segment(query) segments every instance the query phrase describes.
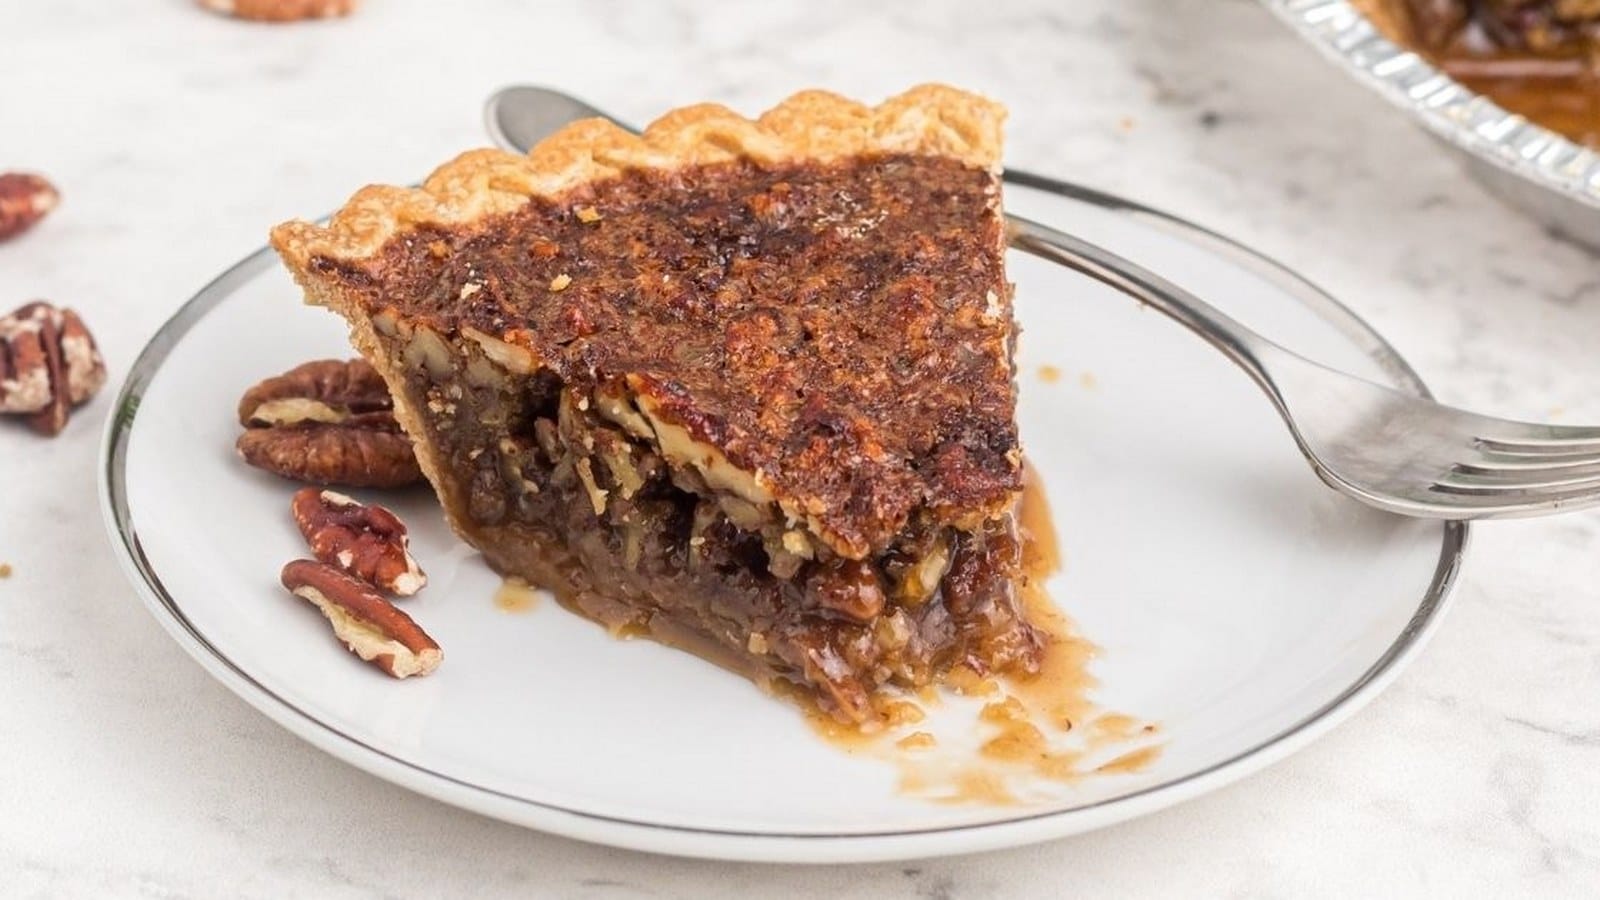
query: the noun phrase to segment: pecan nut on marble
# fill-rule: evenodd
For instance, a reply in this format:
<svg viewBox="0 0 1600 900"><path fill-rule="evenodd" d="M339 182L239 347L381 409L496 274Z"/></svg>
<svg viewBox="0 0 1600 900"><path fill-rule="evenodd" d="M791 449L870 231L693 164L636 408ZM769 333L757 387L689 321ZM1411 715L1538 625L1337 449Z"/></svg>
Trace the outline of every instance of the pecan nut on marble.
<svg viewBox="0 0 1600 900"><path fill-rule="evenodd" d="M295 493L291 506L294 519L316 558L396 596L412 596L426 584L426 576L410 552L407 528L393 512L379 505L364 505L345 495L308 486Z"/></svg>
<svg viewBox="0 0 1600 900"><path fill-rule="evenodd" d="M284 23L312 19L345 16L355 11L359 0L199 0L199 5L212 11L242 19L265 22Z"/></svg>
<svg viewBox="0 0 1600 900"><path fill-rule="evenodd" d="M267 379L246 392L239 404L238 417L245 430L236 443L238 451L248 464L289 478L315 484L360 487L399 487L422 480L409 439L394 418L392 401L381 377L364 360L322 360L305 363L279 376Z"/></svg>
<svg viewBox="0 0 1600 900"><path fill-rule="evenodd" d="M0 413L22 415L29 426L45 436L55 436L65 427L72 408L88 401L105 382L107 369L92 336L77 313L37 300L23 306L0 319Z"/></svg>
<svg viewBox="0 0 1600 900"><path fill-rule="evenodd" d="M351 652L395 678L429 674L437 668L443 658L441 648L412 618L393 604L372 586L332 566L314 560L300 559L285 564L280 576L283 586L295 595L315 605L329 621L336 636Z"/></svg>
<svg viewBox="0 0 1600 900"><path fill-rule="evenodd" d="M33 226L59 203L59 193L53 185L41 176L26 173L9 172L0 174L0 242L13 237Z"/></svg>

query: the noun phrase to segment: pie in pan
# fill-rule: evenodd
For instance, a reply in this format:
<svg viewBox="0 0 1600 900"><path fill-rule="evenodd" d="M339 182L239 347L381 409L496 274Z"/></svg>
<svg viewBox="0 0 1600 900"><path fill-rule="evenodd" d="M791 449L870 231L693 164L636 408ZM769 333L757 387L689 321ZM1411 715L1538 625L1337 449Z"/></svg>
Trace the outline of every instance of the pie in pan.
<svg viewBox="0 0 1600 900"><path fill-rule="evenodd" d="M324 226L296 220L276 227L271 240L311 301L346 318L356 347L388 383L401 422L452 526L499 571L550 589L569 607L623 634L644 636L693 651L778 690L797 694L840 722L866 727L888 716L893 695L963 672L1024 675L1039 670L1050 636L1030 622L1021 595L1022 549L1014 514L1023 479L1012 358L1016 333L1004 267L999 171L1003 108L975 95L930 84L869 107L824 92L799 93L753 121L713 104L676 109L636 136L598 119L572 124L523 156L474 150L439 168L420 189L365 187Z"/></svg>
<svg viewBox="0 0 1600 900"><path fill-rule="evenodd" d="M1600 0L1354 0L1354 4L1388 37L1415 50L1473 91L1486 95L1501 106L1591 147L1600 147Z"/></svg>

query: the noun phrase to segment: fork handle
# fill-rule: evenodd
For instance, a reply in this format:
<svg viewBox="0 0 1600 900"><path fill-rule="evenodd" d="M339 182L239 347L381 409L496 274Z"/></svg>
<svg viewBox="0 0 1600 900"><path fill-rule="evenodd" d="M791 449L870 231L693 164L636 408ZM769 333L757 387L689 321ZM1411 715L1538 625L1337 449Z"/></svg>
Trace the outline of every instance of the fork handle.
<svg viewBox="0 0 1600 900"><path fill-rule="evenodd" d="M1130 296L1172 318L1214 345L1244 370L1262 387L1281 412L1286 412L1284 400L1268 371L1264 357L1290 353L1229 315L1167 279L1119 255L1080 238L1014 214L1006 214L1008 241L1011 247L1086 274Z"/></svg>

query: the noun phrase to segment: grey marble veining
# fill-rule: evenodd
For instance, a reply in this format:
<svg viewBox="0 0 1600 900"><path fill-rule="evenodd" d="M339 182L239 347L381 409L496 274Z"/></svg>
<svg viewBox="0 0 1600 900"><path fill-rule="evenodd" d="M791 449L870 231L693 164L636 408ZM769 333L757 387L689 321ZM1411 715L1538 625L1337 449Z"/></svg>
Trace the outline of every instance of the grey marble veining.
<svg viewBox="0 0 1600 900"><path fill-rule="evenodd" d="M364 181L411 181L452 152L481 143L479 102L509 81L558 84L638 121L676 103L711 98L753 111L804 85L872 98L930 78L970 86L1009 103L1010 162L1126 194L1185 215L1260 248L1321 283L1388 334L1446 400L1500 414L1600 422L1600 260L1501 208L1403 118L1330 67L1247 0L951 0L868 9L855 2L460 2L377 0L352 21L271 29L203 15L184 0L134 4L64 0L2 8L0 168L37 168L58 181L66 202L35 234L0 248L0 307L41 296L80 307L97 330L116 377L169 313L222 267L261 243L268 223L331 207ZM893 865L802 869L675 860L588 846L507 826L424 799L337 763L257 715L193 665L133 599L104 542L92 481L105 396L50 446L15 428L0 429L0 558L17 568L0 593L0 895L32 897L693 897L784 896L965 898L1094 894L1126 897L1585 896L1600 880L1600 514L1481 526L1455 608L1422 659L1354 722L1253 779L1169 811L1068 841L972 857Z"/></svg>

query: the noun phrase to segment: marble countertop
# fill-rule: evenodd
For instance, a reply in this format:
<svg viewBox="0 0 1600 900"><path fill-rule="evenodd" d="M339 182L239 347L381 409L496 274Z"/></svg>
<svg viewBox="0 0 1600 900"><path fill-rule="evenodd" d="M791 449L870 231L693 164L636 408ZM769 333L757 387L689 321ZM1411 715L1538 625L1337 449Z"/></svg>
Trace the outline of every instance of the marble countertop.
<svg viewBox="0 0 1600 900"><path fill-rule="evenodd" d="M456 150L483 143L478 106L491 89L511 81L557 84L636 120L686 100L715 99L751 112L804 85L873 98L930 78L979 89L1011 105L1009 162L1117 191L1192 218L1264 250L1328 288L1388 335L1445 400L1505 415L1600 422L1594 337L1600 327L1598 260L1500 207L1403 118L1318 58L1249 0L946 0L863 12L847 0L772 3L470 0L448 15L430 0L373 0L352 20L266 28L211 17L182 0L134 4L65 0L7 7L0 101L0 168L38 169L62 186L64 206L33 234L0 248L0 308L38 296L79 307L96 329L116 379L164 318L220 269L261 244L268 223L330 207L364 181L410 182ZM1066 841L970 857L862 867L788 868L675 860L580 844L461 812L360 773L290 736L207 677L140 607L111 557L97 507L94 472L105 394L54 443L0 427L0 558L16 568L0 585L0 877L6 896L321 897L548 895L569 897L904 896L939 898L1096 894L1122 897L1577 896L1600 884L1600 513L1480 526L1454 608L1422 658L1367 710L1307 750L1235 786L1137 821Z"/></svg>

